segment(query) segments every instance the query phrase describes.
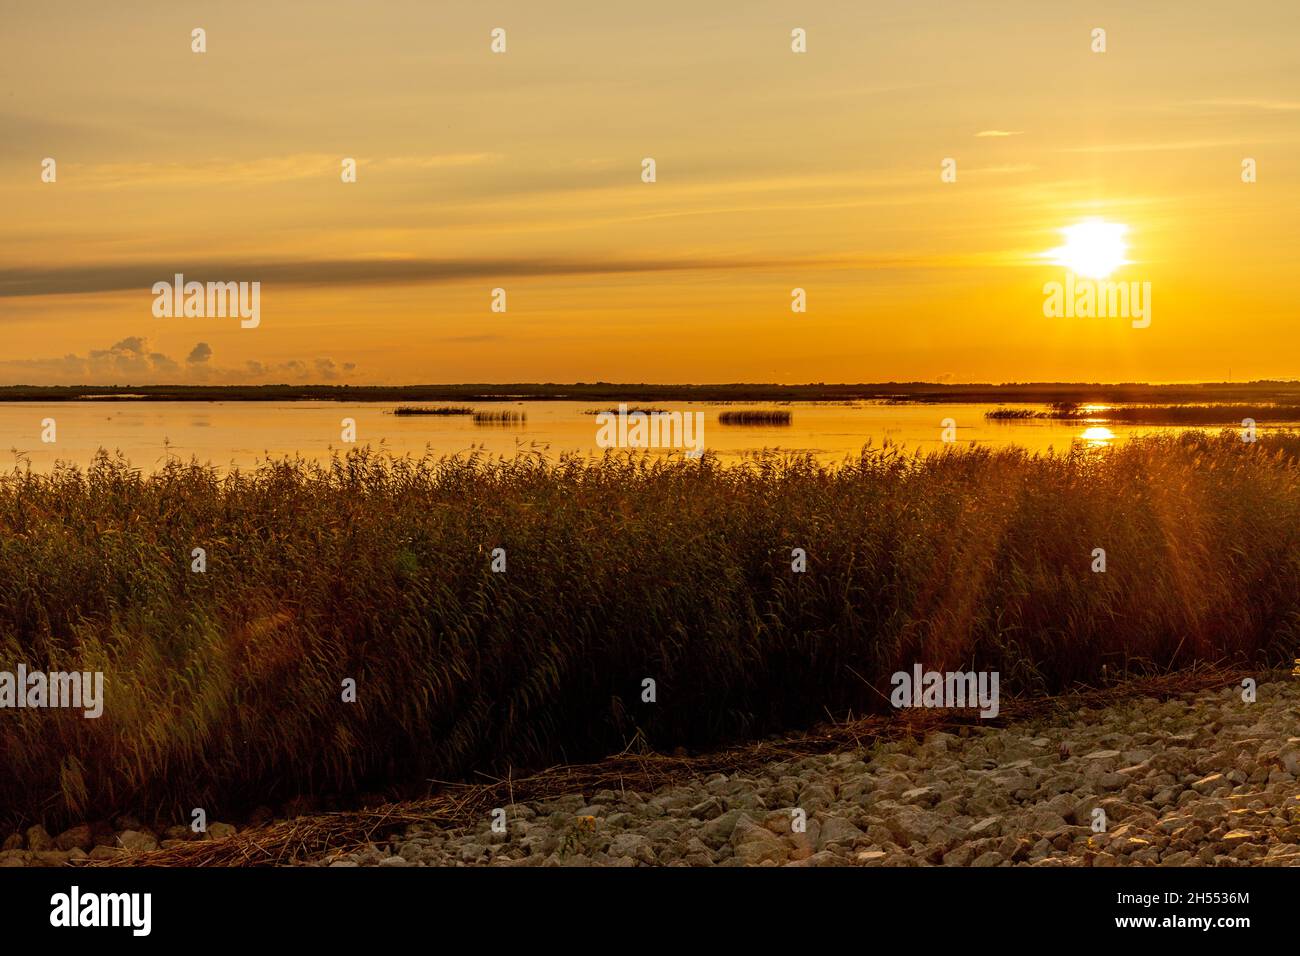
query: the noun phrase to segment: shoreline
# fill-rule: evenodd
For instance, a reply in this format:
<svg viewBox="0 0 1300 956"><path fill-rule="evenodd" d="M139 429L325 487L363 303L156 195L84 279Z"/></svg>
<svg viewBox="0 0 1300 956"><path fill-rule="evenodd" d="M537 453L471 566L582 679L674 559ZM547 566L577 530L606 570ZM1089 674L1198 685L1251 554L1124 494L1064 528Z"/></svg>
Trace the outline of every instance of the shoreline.
<svg viewBox="0 0 1300 956"><path fill-rule="evenodd" d="M100 854L91 866L803 865L1114 865L1125 862L1171 865L1236 865L1258 859L1277 865L1300 865L1300 828L1290 787L1300 771L1300 739L1254 733L1264 723L1285 724L1300 698L1300 685L1283 670L1257 673L1259 701L1246 705L1239 684L1244 672L1201 668L1043 698L1008 702L1007 717L987 722L951 710L870 718L688 757L626 754L493 783L449 785L427 799L298 818L228 833L221 840L175 841L157 852ZM1110 819L1097 831L1096 808Z"/></svg>
<svg viewBox="0 0 1300 956"><path fill-rule="evenodd" d="M1300 401L1300 382L1265 381L1246 383L1145 384L1141 383L1055 383L955 384L912 382L789 385L758 383L709 384L705 385L626 383L505 383L423 384L396 386L368 385L162 385L62 386L0 385L0 402L53 402L87 400L162 401L301 401L376 402L429 401L589 401L812 402L873 401L930 404L961 403L1163 403Z"/></svg>

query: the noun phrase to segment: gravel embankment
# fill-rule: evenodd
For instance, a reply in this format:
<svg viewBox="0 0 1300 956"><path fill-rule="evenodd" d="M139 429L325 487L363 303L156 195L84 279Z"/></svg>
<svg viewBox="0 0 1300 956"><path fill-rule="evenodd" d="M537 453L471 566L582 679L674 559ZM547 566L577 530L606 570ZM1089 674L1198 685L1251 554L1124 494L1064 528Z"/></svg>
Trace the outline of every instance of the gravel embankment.
<svg viewBox="0 0 1300 956"><path fill-rule="evenodd" d="M1239 687L1163 701L1143 697L1000 727L982 726L859 750L768 764L760 772L708 777L647 793L607 790L505 807L505 832L494 832L488 816L474 827L444 830L432 824L413 825L390 842L305 862L314 866L796 865L951 866L1052 865L1300 865L1300 677L1261 683L1256 703L1243 703ZM53 836L37 825L0 841L0 866L59 866L90 860L117 860L199 839L185 825L152 830L136 820L121 817L115 823L83 824ZM213 822L201 839L225 839L235 834L236 826Z"/></svg>
<svg viewBox="0 0 1300 956"><path fill-rule="evenodd" d="M506 807L506 833L493 833L489 819L474 827L445 831L426 825L410 826L402 837L357 853L310 861L315 866L797 865L1111 866L1124 865L1300 865L1300 678L1260 684L1257 702L1245 704L1239 687L1164 702L1141 698L1055 720L973 730L968 737L936 732L924 740L773 764L756 774L720 775L649 793L604 791ZM1092 829L1097 808L1105 813L1104 832ZM804 832L795 831L796 810L807 818Z"/></svg>

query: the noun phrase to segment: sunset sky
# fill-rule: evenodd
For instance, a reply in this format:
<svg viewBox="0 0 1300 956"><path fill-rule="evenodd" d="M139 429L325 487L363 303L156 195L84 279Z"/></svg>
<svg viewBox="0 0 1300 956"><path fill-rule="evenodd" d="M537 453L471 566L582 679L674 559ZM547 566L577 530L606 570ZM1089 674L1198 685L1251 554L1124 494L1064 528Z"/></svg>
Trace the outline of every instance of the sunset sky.
<svg viewBox="0 0 1300 956"><path fill-rule="evenodd" d="M1300 4L1290 0L1249 3L864 2L442 3L413 2L10 3L0 29L0 383L333 382L572 382L1177 381L1300 377L1295 341L1300 194ZM1063 272L1044 258L1067 226L1092 217L1128 225L1128 260L1111 278L1152 283L1152 322L1043 317L1043 285ZM237 319L153 317L151 285L180 271L190 280L261 281L261 326L242 330ZM791 313L791 288L807 289L808 313ZM340 182L342 158L357 158L358 182ZM508 312L491 312L491 289L507 289ZM507 30L507 53L490 52L492 28ZM807 54L791 52L791 29L807 30ZM191 53L192 28L207 30L207 53ZM1258 183L1242 183L1242 159L1257 160ZM943 158L957 160L957 182L940 181ZM41 182L43 158L57 160L57 182ZM657 182L641 182L642 158L656 160ZM1090 51L1094 27L1106 29L1106 53Z"/></svg>

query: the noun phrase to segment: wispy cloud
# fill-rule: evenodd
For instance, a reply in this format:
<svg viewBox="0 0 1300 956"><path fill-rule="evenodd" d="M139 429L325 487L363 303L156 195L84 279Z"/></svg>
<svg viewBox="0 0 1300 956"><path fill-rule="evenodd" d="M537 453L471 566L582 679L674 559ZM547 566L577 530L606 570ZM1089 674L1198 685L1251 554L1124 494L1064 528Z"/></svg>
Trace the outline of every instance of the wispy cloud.
<svg viewBox="0 0 1300 956"><path fill-rule="evenodd" d="M1196 101L1198 105L1232 109L1289 112L1300 111L1300 101L1256 98L1213 98Z"/></svg>
<svg viewBox="0 0 1300 956"><path fill-rule="evenodd" d="M466 279L590 275L725 270L747 270L791 263L752 259L692 258L652 260L603 260L546 258L524 259L432 259L381 258L371 259L276 262L260 261L174 261L133 264L92 264L46 269L0 269L0 298L26 296L100 293L135 290L147 293L155 282L172 280L173 274L182 273L187 281L256 281L294 286L349 286L453 282Z"/></svg>
<svg viewBox="0 0 1300 956"><path fill-rule="evenodd" d="M1023 131L1012 131L996 129L980 130L974 135L978 138L1000 138L1018 136L1023 134Z"/></svg>
<svg viewBox="0 0 1300 956"><path fill-rule="evenodd" d="M1199 150L1242 145L1243 141L1232 139L1224 140L1193 140L1158 142L1141 142L1098 144L1076 147L1062 147L1056 152L1094 154Z"/></svg>
<svg viewBox="0 0 1300 956"><path fill-rule="evenodd" d="M61 170L61 179L65 184L111 188L237 184L241 186L274 184L299 180L338 178L344 156L314 153L264 157L246 160L163 163L146 161L122 163L69 164ZM498 162L503 158L497 153L454 153L456 154L379 157L355 156L361 176L392 170L422 170L484 166Z"/></svg>

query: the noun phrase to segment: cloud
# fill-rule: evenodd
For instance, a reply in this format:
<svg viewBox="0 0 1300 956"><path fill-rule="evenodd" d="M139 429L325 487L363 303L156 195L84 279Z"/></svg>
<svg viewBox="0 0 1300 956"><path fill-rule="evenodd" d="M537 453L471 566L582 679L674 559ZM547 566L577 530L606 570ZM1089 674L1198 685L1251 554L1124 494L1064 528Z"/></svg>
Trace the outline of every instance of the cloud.
<svg viewBox="0 0 1300 956"><path fill-rule="evenodd" d="M1291 112L1300 110L1300 101L1250 98L1235 99L1229 98L1217 98L1197 101L1198 105L1220 107L1234 109L1243 109L1282 112Z"/></svg>
<svg viewBox="0 0 1300 956"><path fill-rule="evenodd" d="M136 264L90 264L44 269L16 268L0 269L0 298L27 296L102 293L135 290L147 293L156 281L171 281L178 272L189 281L259 281L265 284L318 287L456 282L468 279L742 270L792 265L788 262L701 257L657 260L605 260L546 258L524 259L418 259L404 258L297 261L174 261Z"/></svg>
<svg viewBox="0 0 1300 956"><path fill-rule="evenodd" d="M187 187L220 185L255 186L314 179L338 180L344 155L324 154L293 154L240 161L209 161L185 163L131 162L66 165L67 175L59 178L73 185L112 188L183 186ZM483 166L499 162L502 157L494 153L465 153L459 154L404 156L372 158L355 155L361 175L388 170L421 170Z"/></svg>
<svg viewBox="0 0 1300 956"><path fill-rule="evenodd" d="M126 385L204 383L217 384L273 384L287 382L337 381L357 370L354 362L339 363L328 357L318 357L310 360L296 359L272 363L249 361L238 367L228 368L212 365L213 350L206 342L197 343L187 356L184 366L163 353L150 349L147 338L133 336L122 339L105 349L93 349L82 355L69 353L61 357L0 360L0 384Z"/></svg>
<svg viewBox="0 0 1300 956"><path fill-rule="evenodd" d="M1001 138L1022 135L1024 131L1009 131L996 129L980 130L974 135L978 138Z"/></svg>
<svg viewBox="0 0 1300 956"><path fill-rule="evenodd" d="M1094 153L1099 154L1201 150L1223 147L1243 145L1244 140L1220 140L1196 140L1157 142L1119 143L1059 148L1057 152L1070 153Z"/></svg>
<svg viewBox="0 0 1300 956"><path fill-rule="evenodd" d="M150 350L147 339L133 336L122 339L105 349L94 349L83 355L69 353L61 357L29 359L7 359L0 361L0 369L6 370L9 375L35 373L45 380L75 383L90 383L125 380L133 381L174 375L179 369L179 364L163 353Z"/></svg>

